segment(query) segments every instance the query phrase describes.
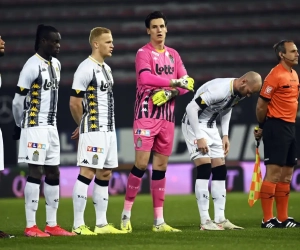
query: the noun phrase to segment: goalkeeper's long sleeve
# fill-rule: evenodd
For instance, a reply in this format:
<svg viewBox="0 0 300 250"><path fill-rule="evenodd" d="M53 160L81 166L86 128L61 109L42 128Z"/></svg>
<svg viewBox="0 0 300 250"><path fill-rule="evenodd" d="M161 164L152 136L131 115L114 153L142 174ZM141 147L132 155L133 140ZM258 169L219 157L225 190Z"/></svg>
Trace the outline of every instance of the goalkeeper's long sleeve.
<svg viewBox="0 0 300 250"><path fill-rule="evenodd" d="M163 78L159 76L157 76L148 71L144 71L139 74L140 79L140 83L143 85L146 85L156 87L170 87L170 79Z"/></svg>

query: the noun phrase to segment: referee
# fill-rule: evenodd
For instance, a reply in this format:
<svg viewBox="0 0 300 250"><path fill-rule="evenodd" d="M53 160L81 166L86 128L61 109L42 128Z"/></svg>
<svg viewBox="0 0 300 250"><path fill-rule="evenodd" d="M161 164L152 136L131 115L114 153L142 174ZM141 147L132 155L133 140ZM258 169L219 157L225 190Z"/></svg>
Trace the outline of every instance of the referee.
<svg viewBox="0 0 300 250"><path fill-rule="evenodd" d="M295 227L300 227L300 223L296 222L292 217L288 217L288 204L290 189L290 183L292 178L294 167L297 163L295 124L298 106L299 88L299 80L296 71L291 68L298 63L299 52L293 41L289 40L283 40L274 45L274 49L279 63L270 72L266 77L257 102L256 111L256 116L259 124L259 128L257 132L253 131L256 139L263 137L266 172L260 191L260 195L263 214L262 228ZM273 215L273 206L274 198L275 198L277 213L277 219Z"/></svg>

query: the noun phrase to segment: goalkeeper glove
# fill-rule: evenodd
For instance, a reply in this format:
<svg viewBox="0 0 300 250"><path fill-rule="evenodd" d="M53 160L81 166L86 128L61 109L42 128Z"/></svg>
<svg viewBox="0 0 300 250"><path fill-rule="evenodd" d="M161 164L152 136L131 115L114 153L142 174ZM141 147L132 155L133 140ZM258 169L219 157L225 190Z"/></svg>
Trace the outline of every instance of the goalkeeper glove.
<svg viewBox="0 0 300 250"><path fill-rule="evenodd" d="M187 78L173 79L171 81L171 87L178 87L186 89L190 91L194 91L194 79L190 77L185 77Z"/></svg>
<svg viewBox="0 0 300 250"><path fill-rule="evenodd" d="M159 106L163 105L164 104L168 101L174 96L171 90L161 90L157 92L156 92L152 97L153 104Z"/></svg>

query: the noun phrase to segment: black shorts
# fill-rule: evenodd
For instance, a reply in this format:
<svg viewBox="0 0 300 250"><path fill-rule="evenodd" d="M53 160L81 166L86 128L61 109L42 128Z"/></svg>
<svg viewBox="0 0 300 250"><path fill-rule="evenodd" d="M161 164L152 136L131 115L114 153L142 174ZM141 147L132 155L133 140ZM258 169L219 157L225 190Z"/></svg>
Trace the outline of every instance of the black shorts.
<svg viewBox="0 0 300 250"><path fill-rule="evenodd" d="M263 132L264 154L264 158L265 165L273 164L281 166L289 166L294 167L297 163L297 148L295 128L295 123L291 123L278 119L272 118L268 118L264 126Z"/></svg>

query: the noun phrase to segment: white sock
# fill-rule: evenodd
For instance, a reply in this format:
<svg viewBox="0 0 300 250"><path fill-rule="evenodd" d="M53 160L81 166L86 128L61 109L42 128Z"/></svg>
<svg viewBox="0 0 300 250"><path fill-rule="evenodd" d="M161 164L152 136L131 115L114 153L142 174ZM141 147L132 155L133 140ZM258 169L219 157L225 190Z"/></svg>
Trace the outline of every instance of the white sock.
<svg viewBox="0 0 300 250"><path fill-rule="evenodd" d="M125 216L126 216L126 220L130 220L131 214L131 209L130 211L128 210L124 210L124 208L121 216L122 220L124 217Z"/></svg>
<svg viewBox="0 0 300 250"><path fill-rule="evenodd" d="M73 189L73 201L74 217L74 221L73 225L74 229L78 228L80 226L85 225L84 218L84 213L87 201L87 199L88 185L84 183L77 179Z"/></svg>
<svg viewBox="0 0 300 250"><path fill-rule="evenodd" d="M27 228L29 228L35 225L36 225L36 212L38 208L39 197L40 191L40 184L38 184L30 182L27 181L24 189L25 205L26 225Z"/></svg>
<svg viewBox="0 0 300 250"><path fill-rule="evenodd" d="M104 226L108 224L107 220L106 215L108 204L108 186L101 186L95 183L94 182L94 187L93 194L92 196L96 214L96 225L102 227L100 226Z"/></svg>
<svg viewBox="0 0 300 250"><path fill-rule="evenodd" d="M214 205L214 221L217 223L221 222L225 220L225 209L226 197L226 193L225 180L221 181L217 180L212 180L211 187L211 195L213 199Z"/></svg>
<svg viewBox="0 0 300 250"><path fill-rule="evenodd" d="M59 203L59 185L50 185L46 183L46 180L44 183L44 194L46 202L46 222L48 226L53 227L57 225L57 211Z"/></svg>
<svg viewBox="0 0 300 250"><path fill-rule="evenodd" d="M211 220L209 213L209 193L208 186L209 180L201 179L197 179L195 185L195 191L197 202L199 213L200 214L201 224L205 224L207 220Z"/></svg>

